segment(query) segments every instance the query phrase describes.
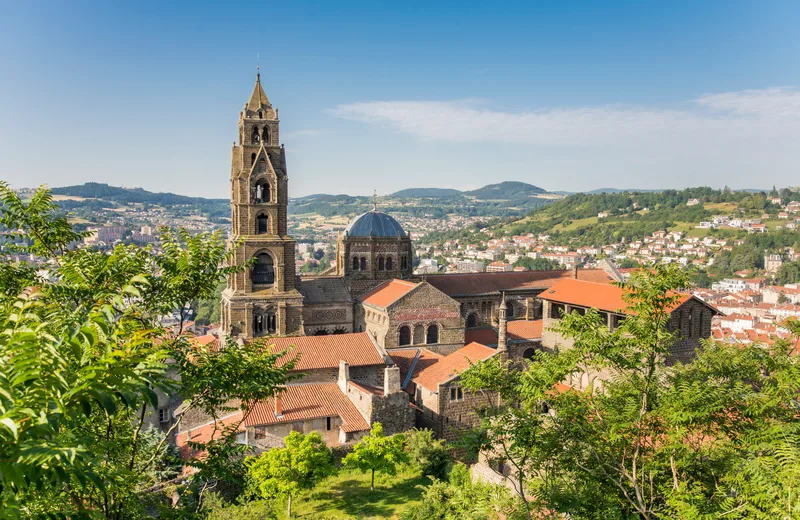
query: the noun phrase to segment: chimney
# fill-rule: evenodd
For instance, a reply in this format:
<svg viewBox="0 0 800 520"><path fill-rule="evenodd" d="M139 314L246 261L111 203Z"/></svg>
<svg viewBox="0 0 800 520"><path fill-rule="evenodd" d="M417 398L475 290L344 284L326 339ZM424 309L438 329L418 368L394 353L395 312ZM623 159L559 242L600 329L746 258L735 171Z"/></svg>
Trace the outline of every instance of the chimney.
<svg viewBox="0 0 800 520"><path fill-rule="evenodd" d="M385 367L384 382L384 395L387 396L401 391L401 381L400 370L397 365Z"/></svg>
<svg viewBox="0 0 800 520"><path fill-rule="evenodd" d="M349 363L343 360L340 360L339 367L339 371L337 383L341 391L346 395L347 391L348 382L350 378L349 367Z"/></svg>
<svg viewBox="0 0 800 520"><path fill-rule="evenodd" d="M578 279L578 267L576 263L573 267L573 277L574 279Z"/></svg>
<svg viewBox="0 0 800 520"><path fill-rule="evenodd" d="M507 305L504 294L500 297L502 298L498 313L498 352L507 352Z"/></svg>
<svg viewBox="0 0 800 520"><path fill-rule="evenodd" d="M279 418L283 416L282 399L279 395L278 395L274 397L274 413L276 418Z"/></svg>

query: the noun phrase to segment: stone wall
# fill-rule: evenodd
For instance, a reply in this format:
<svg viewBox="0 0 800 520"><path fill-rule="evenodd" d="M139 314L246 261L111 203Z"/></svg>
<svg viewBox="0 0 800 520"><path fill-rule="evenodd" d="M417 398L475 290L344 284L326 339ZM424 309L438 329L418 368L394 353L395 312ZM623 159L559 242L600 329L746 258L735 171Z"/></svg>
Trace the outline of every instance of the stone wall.
<svg viewBox="0 0 800 520"><path fill-rule="evenodd" d="M440 428L439 437L451 442L457 440L462 437L464 433L475 428L480 425L480 418L476 412L481 408L487 406L487 399L497 399L496 394L489 392L469 392L461 388L460 377L440 386L438 395L439 401ZM456 390L461 389L463 399L458 400L456 395L456 400L451 399L451 389Z"/></svg>
<svg viewBox="0 0 800 520"><path fill-rule="evenodd" d="M378 335L380 345L388 349L408 346L399 344L399 331L402 326L410 327L412 339L412 345L419 346L424 345L428 346L437 345L443 348L449 345L460 347L464 345L464 322L461 316L459 303L426 282L421 282L419 286L388 308L386 312L388 320L384 322L371 325ZM436 325L438 329L438 342L434 344L427 344L427 332L431 325ZM416 334L417 327L422 327L422 334Z"/></svg>

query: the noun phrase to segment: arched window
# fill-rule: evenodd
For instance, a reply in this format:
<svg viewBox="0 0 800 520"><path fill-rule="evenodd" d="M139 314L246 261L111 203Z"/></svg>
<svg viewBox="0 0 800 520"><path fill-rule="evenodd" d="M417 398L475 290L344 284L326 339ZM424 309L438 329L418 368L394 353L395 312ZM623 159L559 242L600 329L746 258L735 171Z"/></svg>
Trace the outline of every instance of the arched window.
<svg viewBox="0 0 800 520"><path fill-rule="evenodd" d="M361 270L365 270L367 269L366 258L362 256L360 259L360 268Z"/></svg>
<svg viewBox="0 0 800 520"><path fill-rule="evenodd" d="M274 284L275 277L273 259L268 253L262 253L257 256L257 261L252 270L252 281L253 285L269 285Z"/></svg>
<svg viewBox="0 0 800 520"><path fill-rule="evenodd" d="M407 257L405 256L401 256L400 259L400 269L403 270L407 269Z"/></svg>
<svg viewBox="0 0 800 520"><path fill-rule="evenodd" d="M529 348L525 350L523 354L523 358L529 360L533 358L535 350L533 348Z"/></svg>
<svg viewBox="0 0 800 520"><path fill-rule="evenodd" d="M263 214L257 215L257 223L256 230L257 234L263 234L268 233L268 216Z"/></svg>
<svg viewBox="0 0 800 520"><path fill-rule="evenodd" d="M515 310L514 309L514 305L509 302L507 302L507 309L506 314L507 318L513 318Z"/></svg>
<svg viewBox="0 0 800 520"><path fill-rule="evenodd" d="M256 158L256 154L254 153L252 153L251 156L251 163L249 164L253 165L255 162Z"/></svg>
<svg viewBox="0 0 800 520"><path fill-rule="evenodd" d="M359 261L358 257L353 257L352 262L352 270L357 271L355 270L359 270Z"/></svg>
<svg viewBox="0 0 800 520"><path fill-rule="evenodd" d="M256 310L253 318L253 331L255 336L259 336L265 334L274 334L276 331L276 317L274 312L270 311L266 312L266 313L260 310Z"/></svg>
<svg viewBox="0 0 800 520"><path fill-rule="evenodd" d="M398 343L400 346L409 345L411 342L411 331L409 326L401 326L399 330L399 334Z"/></svg>
<svg viewBox="0 0 800 520"><path fill-rule="evenodd" d="M271 196L271 188L268 182L264 181L260 181L256 184L255 193L255 197L254 202L261 203L270 202ZM263 162L263 158L259 163Z"/></svg>
<svg viewBox="0 0 800 520"><path fill-rule="evenodd" d="M477 327L477 317L475 313L472 313L467 316L466 325L466 327L470 328Z"/></svg>
<svg viewBox="0 0 800 520"><path fill-rule="evenodd" d="M252 133L251 140L252 144L257 144L260 142L260 138L259 131L257 127L254 127Z"/></svg>
<svg viewBox="0 0 800 520"><path fill-rule="evenodd" d="M437 324L433 324L428 327L426 339L426 344L437 344L439 341L439 332Z"/></svg>
<svg viewBox="0 0 800 520"><path fill-rule="evenodd" d="M385 268L387 271L392 270L393 264L393 262L392 257L387 257L386 260L385 264Z"/></svg>
<svg viewBox="0 0 800 520"><path fill-rule="evenodd" d="M423 344L425 339L425 328L421 325L417 325L414 329L413 337L413 341L415 345Z"/></svg>
<svg viewBox="0 0 800 520"><path fill-rule="evenodd" d="M263 119L263 115L262 110L261 112L259 109L258 114L259 119Z"/></svg>
<svg viewBox="0 0 800 520"><path fill-rule="evenodd" d="M262 137L263 135L263 140L265 144L269 144L270 142L270 136L269 129L266 125L263 130Z"/></svg>
<svg viewBox="0 0 800 520"><path fill-rule="evenodd" d="M385 261L383 256L379 256L378 259L378 270L381 271L385 270Z"/></svg>

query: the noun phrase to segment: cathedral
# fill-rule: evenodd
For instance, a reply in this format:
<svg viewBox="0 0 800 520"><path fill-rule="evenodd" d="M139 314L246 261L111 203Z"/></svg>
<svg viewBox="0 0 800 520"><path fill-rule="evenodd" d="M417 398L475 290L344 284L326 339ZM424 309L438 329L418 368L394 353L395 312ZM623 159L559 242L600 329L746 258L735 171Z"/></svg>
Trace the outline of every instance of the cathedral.
<svg viewBox="0 0 800 520"><path fill-rule="evenodd" d="M430 275L416 278L413 272L412 238L397 220L375 207L355 218L341 233L336 246L335 267L320 275L299 277L295 272L295 241L287 233L288 175L286 150L280 142L280 123L278 112L267 97L258 74L252 93L239 115L238 139L232 146L231 173L231 209L232 229L229 244L237 264L249 264L248 269L230 277L222 294L222 333L245 340L262 337L308 336L368 332L375 345L387 349L420 345L445 355L464 346L472 332L499 328L499 307L505 301L507 320L541 320L540 293L562 278L569 277L604 283L620 278L611 270L538 271L522 272Z"/></svg>
<svg viewBox="0 0 800 520"><path fill-rule="evenodd" d="M295 242L287 233L288 177L286 150L280 142L278 111L270 104L257 74L255 88L239 115L238 140L232 147L231 188L232 231L229 243L234 262L248 268L228 277L221 304L221 333L244 342L258 338L269 338L263 345L276 353L291 349L298 361L291 374L297 377L273 398L254 404L246 418L240 410L227 418L242 420L236 440L259 451L281 445L288 433L318 431L329 445L350 443L364 436L375 422L380 422L388 435L415 427L430 428L438 437L453 441L480 423L474 411L487 396L461 388L460 374L473 363L495 357L521 367L537 350L550 351L571 347L571 339L557 336L555 324L566 313L598 309L612 331L625 317L621 287L609 283L623 279L610 263L599 269L584 269L414 276L412 239L397 220L376 208L356 217L338 236L335 267L318 276L298 276L295 272ZM670 356L675 361L690 361L701 340L709 336L711 317L718 311L688 294L671 311L670 329L682 332ZM175 441L184 457L193 457L192 443L213 438L220 432L215 418L199 413L185 412L180 406L172 412L182 417ZM597 386L607 374L570 374L568 384L582 389ZM219 336L196 337L199 345L222 348Z"/></svg>

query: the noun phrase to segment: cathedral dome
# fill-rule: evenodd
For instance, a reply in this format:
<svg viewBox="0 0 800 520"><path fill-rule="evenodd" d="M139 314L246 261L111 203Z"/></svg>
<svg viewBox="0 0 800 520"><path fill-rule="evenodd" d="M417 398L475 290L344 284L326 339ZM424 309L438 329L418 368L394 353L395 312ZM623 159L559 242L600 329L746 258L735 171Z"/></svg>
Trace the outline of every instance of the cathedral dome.
<svg viewBox="0 0 800 520"><path fill-rule="evenodd" d="M377 237L405 237L406 234L399 222L392 217L376 210L373 210L358 216L349 224L344 233L349 236L366 237L374 236Z"/></svg>

